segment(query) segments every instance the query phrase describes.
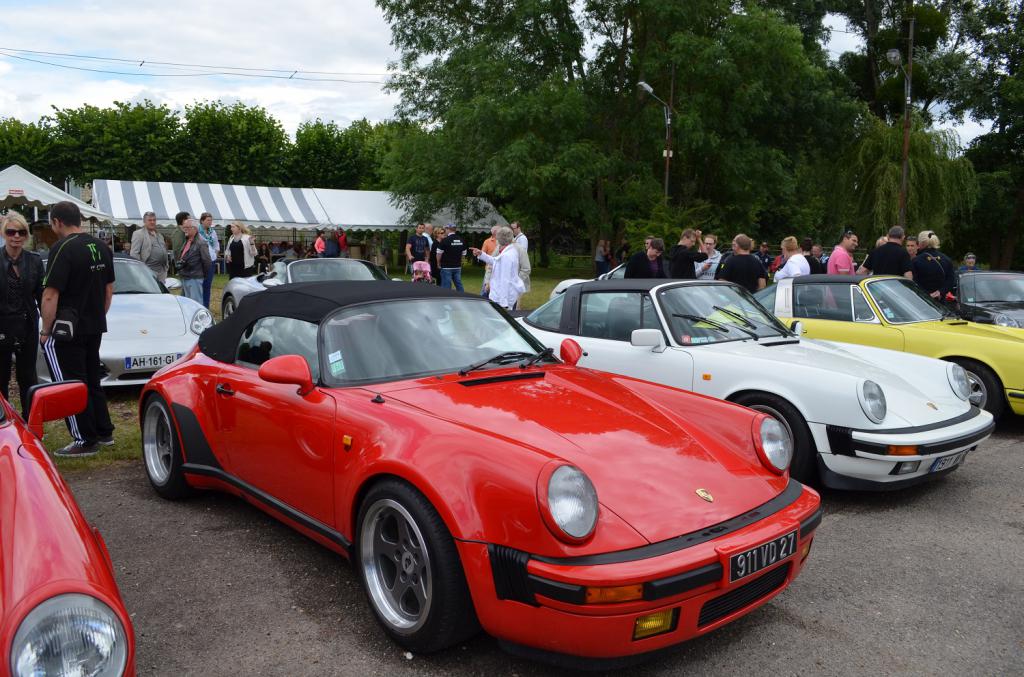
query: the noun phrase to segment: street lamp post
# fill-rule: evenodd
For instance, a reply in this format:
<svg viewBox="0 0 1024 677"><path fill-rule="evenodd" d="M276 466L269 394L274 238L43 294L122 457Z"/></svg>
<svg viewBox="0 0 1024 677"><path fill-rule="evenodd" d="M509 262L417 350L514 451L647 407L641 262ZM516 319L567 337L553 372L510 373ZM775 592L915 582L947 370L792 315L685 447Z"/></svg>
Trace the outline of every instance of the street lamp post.
<svg viewBox="0 0 1024 677"><path fill-rule="evenodd" d="M911 16L909 27L908 55L906 68L902 68L902 56L899 49L889 49L886 54L887 60L893 65L900 66L905 76L904 99L904 130L902 156L902 169L901 186L899 198L899 224L906 232L907 224L907 210L909 171L909 157L911 122L911 97L914 33L915 19Z"/></svg>
<svg viewBox="0 0 1024 677"><path fill-rule="evenodd" d="M665 161L664 174L664 191L666 202L669 200L669 186L670 164L672 153L672 105L658 97L654 92L653 88L646 82L640 81L637 86L663 105L664 110L665 128L665 147L663 152ZM670 102L674 91L674 66L673 73L672 84L670 88Z"/></svg>

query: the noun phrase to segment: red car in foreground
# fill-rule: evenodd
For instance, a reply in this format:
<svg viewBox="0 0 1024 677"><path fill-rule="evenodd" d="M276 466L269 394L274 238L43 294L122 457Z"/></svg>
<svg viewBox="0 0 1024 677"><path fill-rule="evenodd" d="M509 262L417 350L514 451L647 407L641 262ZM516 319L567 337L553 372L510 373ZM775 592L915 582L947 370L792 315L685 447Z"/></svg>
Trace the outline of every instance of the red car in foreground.
<svg viewBox="0 0 1024 677"><path fill-rule="evenodd" d="M44 421L57 420L81 411L86 403L86 386L78 381L37 386L30 391L31 409L27 427L8 402L0 396L0 639L4 650L1 675L55 675L109 677L135 674L133 629L115 581L109 556L100 534L85 521L69 489L40 442Z"/></svg>
<svg viewBox="0 0 1024 677"><path fill-rule="evenodd" d="M433 652L463 640L481 626L508 647L542 657L619 658L650 652L716 629L761 605L788 586L805 563L820 516L819 495L787 476L793 444L777 421L749 409L647 382L574 367L580 347L567 340L561 363L514 321L486 300L422 285L354 281L281 286L247 297L230 318L203 333L196 351L154 376L140 397L145 467L156 492L174 499L201 488L231 491L351 560L362 579L376 617L397 643L413 651Z"/></svg>

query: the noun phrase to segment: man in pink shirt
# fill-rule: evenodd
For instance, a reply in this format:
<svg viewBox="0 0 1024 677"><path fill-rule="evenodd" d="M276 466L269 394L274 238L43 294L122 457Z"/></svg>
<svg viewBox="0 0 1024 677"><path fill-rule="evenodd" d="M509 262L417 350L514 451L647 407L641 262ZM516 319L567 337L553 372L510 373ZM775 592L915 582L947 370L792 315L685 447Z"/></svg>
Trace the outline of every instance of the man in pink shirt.
<svg viewBox="0 0 1024 677"><path fill-rule="evenodd" d="M857 235L851 231L846 231L843 235L841 241L836 246L828 260L827 269L827 274L854 275L856 267L853 262L852 253L856 250L859 241Z"/></svg>

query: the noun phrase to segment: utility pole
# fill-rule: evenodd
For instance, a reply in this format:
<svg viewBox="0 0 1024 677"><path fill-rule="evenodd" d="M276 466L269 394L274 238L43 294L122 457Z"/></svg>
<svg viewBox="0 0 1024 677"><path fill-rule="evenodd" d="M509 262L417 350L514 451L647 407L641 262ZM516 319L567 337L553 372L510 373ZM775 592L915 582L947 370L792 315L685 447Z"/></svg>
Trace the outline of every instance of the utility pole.
<svg viewBox="0 0 1024 677"><path fill-rule="evenodd" d="M899 201L899 224L906 233L907 223L907 212L909 169L909 157L911 126L911 96L914 35L915 20L912 15L909 20L909 35L907 65L904 71L905 76L904 99L904 126L901 187ZM913 2L908 2L908 8L912 10Z"/></svg>
<svg viewBox="0 0 1024 677"><path fill-rule="evenodd" d="M673 63L671 73L670 90L668 104L665 108L666 134L665 150L664 189L666 204L668 203L670 195L669 186L670 168L670 164L673 152L672 147L672 116L674 97L674 86L675 66Z"/></svg>

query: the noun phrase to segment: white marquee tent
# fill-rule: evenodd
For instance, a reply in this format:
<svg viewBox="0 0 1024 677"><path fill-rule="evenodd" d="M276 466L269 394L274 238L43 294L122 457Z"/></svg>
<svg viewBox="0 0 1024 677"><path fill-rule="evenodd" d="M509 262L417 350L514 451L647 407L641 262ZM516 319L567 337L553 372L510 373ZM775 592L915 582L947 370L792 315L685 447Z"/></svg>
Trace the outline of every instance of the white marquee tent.
<svg viewBox="0 0 1024 677"><path fill-rule="evenodd" d="M329 224L355 230L400 230L412 227L414 223L405 217L402 209L393 205L390 192L251 186L193 183L127 181L100 179L93 182L93 201L96 208L112 214L114 222L124 224L141 224L143 213L154 211L159 225L174 225L174 215L183 210L196 217L206 211L212 214L216 223L224 224L238 220L248 225L266 228L312 230ZM507 225L507 221L485 200L475 202L476 211L484 215L468 223L459 222L460 231L487 231L493 225ZM432 223L442 224L453 220L450 212L441 212L431 219Z"/></svg>
<svg viewBox="0 0 1024 677"><path fill-rule="evenodd" d="M77 205L85 219L100 223L111 222L111 216L76 198L17 165L11 165L0 172L0 208L7 209L14 206L27 206L47 209L58 202L68 201Z"/></svg>

